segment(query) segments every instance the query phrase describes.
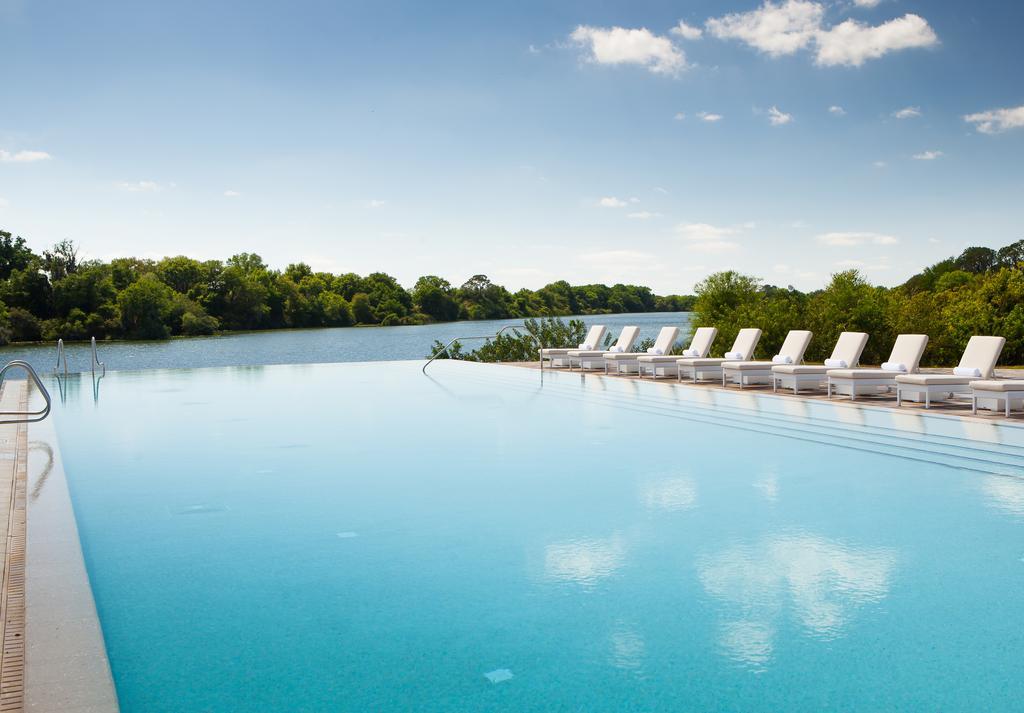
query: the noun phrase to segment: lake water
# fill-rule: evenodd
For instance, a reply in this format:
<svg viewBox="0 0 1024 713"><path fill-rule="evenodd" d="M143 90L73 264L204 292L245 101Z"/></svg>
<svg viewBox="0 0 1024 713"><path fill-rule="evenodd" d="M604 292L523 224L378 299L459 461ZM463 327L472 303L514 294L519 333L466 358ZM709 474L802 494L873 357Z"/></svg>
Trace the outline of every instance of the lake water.
<svg viewBox="0 0 1024 713"><path fill-rule="evenodd" d="M289 330L236 333L221 336L138 342L101 342L98 347L99 357L109 370L164 368L192 368L218 366L344 362L421 359L429 354L436 339L446 343L455 337L492 335L503 326L521 324L522 320L509 319L410 326ZM625 325L640 326L641 338L655 336L663 325L679 326L684 334L691 320L688 312L603 315L579 317L589 324L605 324L614 335ZM55 344L12 345L0 349L0 357L4 362L16 359L28 360L40 373L52 372L56 359ZM81 343L66 345L69 372L89 371L91 359L89 345ZM469 340L463 346L468 350L482 345L484 340Z"/></svg>

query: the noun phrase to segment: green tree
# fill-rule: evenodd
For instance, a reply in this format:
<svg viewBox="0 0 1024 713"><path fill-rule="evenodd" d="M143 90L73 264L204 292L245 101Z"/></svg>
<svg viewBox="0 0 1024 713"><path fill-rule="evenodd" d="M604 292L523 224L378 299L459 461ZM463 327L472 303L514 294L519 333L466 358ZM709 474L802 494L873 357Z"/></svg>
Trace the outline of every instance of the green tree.
<svg viewBox="0 0 1024 713"><path fill-rule="evenodd" d="M170 330L166 322L174 306L174 291L150 273L142 276L119 294L118 299L122 324L126 337L142 339L159 339L169 337Z"/></svg>

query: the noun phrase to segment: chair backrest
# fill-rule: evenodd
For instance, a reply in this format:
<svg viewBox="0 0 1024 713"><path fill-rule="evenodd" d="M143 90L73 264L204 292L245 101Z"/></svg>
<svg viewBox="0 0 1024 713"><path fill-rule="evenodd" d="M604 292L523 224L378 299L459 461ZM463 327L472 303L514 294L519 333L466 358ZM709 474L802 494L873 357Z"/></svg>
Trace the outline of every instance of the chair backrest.
<svg viewBox="0 0 1024 713"><path fill-rule="evenodd" d="M1006 341L1004 337L984 336L972 336L969 341L959 364L960 367L980 369L984 378L991 378L994 374L994 369Z"/></svg>
<svg viewBox="0 0 1024 713"><path fill-rule="evenodd" d="M620 348L624 352L630 352L632 349L639 335L639 327L635 326L625 326L621 331L615 346Z"/></svg>
<svg viewBox="0 0 1024 713"><path fill-rule="evenodd" d="M833 350L831 358L842 360L851 368L857 366L860 358L868 340L868 334L856 332L842 332Z"/></svg>
<svg viewBox="0 0 1024 713"><path fill-rule="evenodd" d="M663 354L668 354L677 338L679 331L678 327L663 327L660 331L653 347Z"/></svg>
<svg viewBox="0 0 1024 713"><path fill-rule="evenodd" d="M717 328L711 327L696 328L689 348L697 350L700 358L706 358L716 337L718 332Z"/></svg>
<svg viewBox="0 0 1024 713"><path fill-rule="evenodd" d="M584 343L590 345L591 349L596 350L603 349L603 343L608 329L603 325L593 325L589 330L586 336Z"/></svg>
<svg viewBox="0 0 1024 713"><path fill-rule="evenodd" d="M738 333L732 347L731 352L738 352L743 355L742 360L750 360L762 335L762 330L755 328L743 328Z"/></svg>
<svg viewBox="0 0 1024 713"><path fill-rule="evenodd" d="M903 364L906 368L908 373L917 373L923 353L928 343L930 337L920 334L902 334L897 337L890 355L888 362L895 364Z"/></svg>
<svg viewBox="0 0 1024 713"><path fill-rule="evenodd" d="M792 330L788 333L778 355L790 357L791 363L796 364L802 363L804 354L812 336L812 332L805 330Z"/></svg>

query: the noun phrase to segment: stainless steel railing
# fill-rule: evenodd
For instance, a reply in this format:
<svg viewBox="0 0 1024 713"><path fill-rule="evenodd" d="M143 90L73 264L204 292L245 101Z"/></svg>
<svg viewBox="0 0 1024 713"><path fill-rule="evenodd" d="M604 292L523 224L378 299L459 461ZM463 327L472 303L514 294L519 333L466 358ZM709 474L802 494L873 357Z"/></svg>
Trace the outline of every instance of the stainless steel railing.
<svg viewBox="0 0 1024 713"><path fill-rule="evenodd" d="M25 369L29 378L35 385L44 399L45 405L40 411L0 411L0 417L15 416L21 416L22 418L11 419L5 418L0 418L0 424L25 423L42 421L49 415L52 403L49 393L39 378L35 370L28 362L21 360L15 360L10 362L0 370L0 384L2 384L7 372L14 367Z"/></svg>
<svg viewBox="0 0 1024 713"><path fill-rule="evenodd" d="M63 339L57 339L57 352L56 363L54 369L55 374L59 373L62 364L63 362L63 373L66 378L68 374L67 358L66 354Z"/></svg>
<svg viewBox="0 0 1024 713"><path fill-rule="evenodd" d="M469 340L486 339L493 339L499 336L508 329L526 329L526 325L507 325L498 330L494 335L480 335L460 337L456 337L434 353L422 367L422 372L425 373L428 366L442 354L447 353L451 346L458 342ZM538 345L539 354L543 347L538 338L534 335L527 331L525 333L531 337ZM541 360L541 368L543 368L543 363Z"/></svg>
<svg viewBox="0 0 1024 713"><path fill-rule="evenodd" d="M95 336L91 338L92 368L92 373L95 375L98 366L102 371L100 376L105 376L105 363L98 360L97 344Z"/></svg>

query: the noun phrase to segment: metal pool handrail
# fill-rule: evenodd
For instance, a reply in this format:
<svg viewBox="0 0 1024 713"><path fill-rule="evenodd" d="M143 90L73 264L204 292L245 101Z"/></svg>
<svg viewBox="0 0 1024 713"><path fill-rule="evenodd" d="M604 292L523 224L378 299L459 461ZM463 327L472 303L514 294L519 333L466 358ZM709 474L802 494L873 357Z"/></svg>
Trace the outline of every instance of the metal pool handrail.
<svg viewBox="0 0 1024 713"><path fill-rule="evenodd" d="M54 373L57 374L63 361L63 371L65 378L68 374L67 359L63 339L57 339L57 352L56 363L54 369Z"/></svg>
<svg viewBox="0 0 1024 713"><path fill-rule="evenodd" d="M105 375L105 363L98 360L97 345L96 338L92 336L91 341L92 363L92 373L96 374L96 368L99 367L102 369L102 375Z"/></svg>
<svg viewBox="0 0 1024 713"><path fill-rule="evenodd" d="M511 329L526 329L526 325L507 325L498 330L494 335L482 335L459 337L453 339L443 347L434 353L424 365L421 370L424 374L428 366L443 353L448 353L449 348L457 342L461 341L477 339L492 339L498 337L505 331ZM538 343L538 348L543 349L540 340L528 331L526 333Z"/></svg>
<svg viewBox="0 0 1024 713"><path fill-rule="evenodd" d="M49 415L52 403L50 395L32 366L28 362L21 360L13 360L0 370L0 384L2 384L7 372L13 367L19 367L24 369L43 397L45 404L44 408L38 411L0 411L0 416L21 416L25 418L11 419L0 419L0 424L25 423L42 421Z"/></svg>

